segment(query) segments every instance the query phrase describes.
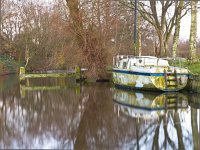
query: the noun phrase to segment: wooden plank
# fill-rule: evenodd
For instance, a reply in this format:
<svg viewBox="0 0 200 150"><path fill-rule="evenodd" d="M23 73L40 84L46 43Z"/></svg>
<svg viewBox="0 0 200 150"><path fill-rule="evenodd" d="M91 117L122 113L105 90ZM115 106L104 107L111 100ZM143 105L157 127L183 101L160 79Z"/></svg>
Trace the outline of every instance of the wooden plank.
<svg viewBox="0 0 200 150"><path fill-rule="evenodd" d="M54 78L59 77L71 77L76 75L78 74L73 74L69 73L71 74L65 73L52 73L50 74L26 74L22 75L22 77L27 78L39 78L52 77L56 77Z"/></svg>

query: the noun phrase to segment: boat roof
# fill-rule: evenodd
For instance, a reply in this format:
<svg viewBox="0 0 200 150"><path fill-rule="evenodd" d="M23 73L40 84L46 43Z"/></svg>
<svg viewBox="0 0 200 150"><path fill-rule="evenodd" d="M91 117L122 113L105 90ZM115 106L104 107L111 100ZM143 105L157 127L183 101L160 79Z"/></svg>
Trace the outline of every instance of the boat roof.
<svg viewBox="0 0 200 150"><path fill-rule="evenodd" d="M117 55L117 57L121 57L134 58L146 58L157 59L157 57L153 56L140 56L126 55Z"/></svg>
<svg viewBox="0 0 200 150"><path fill-rule="evenodd" d="M147 58L158 59L171 60L177 59L181 59L185 60L185 58L181 57L164 57L160 58L153 56L141 56L127 55L115 55L118 57L122 57L135 58Z"/></svg>
<svg viewBox="0 0 200 150"><path fill-rule="evenodd" d="M156 59L158 57L152 56L134 56L137 58L149 58Z"/></svg>

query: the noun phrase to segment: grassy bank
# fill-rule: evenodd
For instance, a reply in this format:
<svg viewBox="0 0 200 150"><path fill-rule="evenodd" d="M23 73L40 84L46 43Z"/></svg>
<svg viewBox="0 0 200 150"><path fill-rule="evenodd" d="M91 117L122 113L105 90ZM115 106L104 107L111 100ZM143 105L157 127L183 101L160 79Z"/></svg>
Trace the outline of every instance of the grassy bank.
<svg viewBox="0 0 200 150"><path fill-rule="evenodd" d="M180 60L177 60L173 61L175 60L171 61L169 61L169 64L173 66L182 67L187 68L192 72L190 73L196 74L200 74L200 61L193 63L187 60L187 59L183 59L179 61Z"/></svg>
<svg viewBox="0 0 200 150"><path fill-rule="evenodd" d="M200 62L196 63L191 64L193 63L190 64L187 64L186 66L192 73L196 74L200 74Z"/></svg>
<svg viewBox="0 0 200 150"><path fill-rule="evenodd" d="M19 70L20 64L13 59L12 57L5 55L0 55L0 75L11 74L9 73L14 73Z"/></svg>

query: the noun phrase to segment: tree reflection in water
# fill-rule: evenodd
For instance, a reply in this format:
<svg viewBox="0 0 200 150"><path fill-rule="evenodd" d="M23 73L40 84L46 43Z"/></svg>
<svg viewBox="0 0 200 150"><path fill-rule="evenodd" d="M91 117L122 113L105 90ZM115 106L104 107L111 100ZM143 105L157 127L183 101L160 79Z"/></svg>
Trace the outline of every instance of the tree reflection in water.
<svg viewBox="0 0 200 150"><path fill-rule="evenodd" d="M63 79L42 81L32 80L28 86L20 85L16 77L7 76L0 78L0 110L0 148L55 148L78 149L159 149L199 149L199 108L195 108L192 104L196 101L194 106L198 106L198 96L189 99L194 101L188 103L187 94L175 94L175 98L179 100L174 101L172 97L167 101L168 96L159 93L139 92L130 92L114 89L109 83L90 84L86 84L82 86L78 86ZM122 102L127 104L122 106Z"/></svg>

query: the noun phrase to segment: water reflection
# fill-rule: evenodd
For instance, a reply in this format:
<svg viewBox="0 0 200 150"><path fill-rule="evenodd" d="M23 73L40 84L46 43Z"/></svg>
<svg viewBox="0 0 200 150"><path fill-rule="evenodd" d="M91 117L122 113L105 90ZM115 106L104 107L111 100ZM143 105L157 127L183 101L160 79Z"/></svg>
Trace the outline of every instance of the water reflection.
<svg viewBox="0 0 200 150"><path fill-rule="evenodd" d="M194 94L190 94L190 98L189 103L191 107L191 118L192 132L194 144L194 149L200 149L200 126L199 128L200 120L200 109L199 111L200 107L200 94L192 93Z"/></svg>
<svg viewBox="0 0 200 150"><path fill-rule="evenodd" d="M47 147L56 148L60 148L64 147L67 148L71 148L75 139L75 135L70 131L77 127L77 123L80 119L79 102L77 100L79 96L74 88L70 88L66 90L63 89L59 90L50 90L52 91L42 89L38 90L31 90L21 97L19 89L19 83L11 89L5 92L9 92L7 93L2 92L0 101L1 105L1 117L0 125L1 129L0 142L1 147L6 148L49 148Z"/></svg>
<svg viewBox="0 0 200 150"><path fill-rule="evenodd" d="M119 117L124 114L136 120L135 126L136 134L136 138L135 142L131 141L132 142L128 144L128 148L141 149L149 149L151 146L151 149L199 149L199 119L197 119L199 116L199 110L193 108L188 105L188 95L181 93L161 93L163 94L149 92L123 91L124 90L114 89L113 98L115 105L115 111ZM190 101L195 99L193 95L192 100L190 96ZM197 97L196 101L200 101L198 100L199 94Z"/></svg>
<svg viewBox="0 0 200 150"><path fill-rule="evenodd" d="M111 84L107 83L77 85L72 80L68 81L64 79L35 80L31 80L27 83L19 84L17 77L5 76L0 78L0 148L54 148L77 149L168 149L199 149L199 108L192 107L190 100L194 101L194 97L188 101L188 94L174 93L171 95L167 95L155 93L133 92L129 92L113 88ZM195 105L198 101L198 96L196 96ZM119 102L113 102L114 99ZM127 103L123 106L121 103Z"/></svg>
<svg viewBox="0 0 200 150"><path fill-rule="evenodd" d="M160 94L155 92L151 92L131 91L125 91L117 89L115 89L113 95L113 101L118 104L117 106L118 112L119 110L130 116L138 118L148 119L159 118L159 116L164 115L165 115L172 109L178 110L179 109L184 109L188 108L188 100L187 96L181 93L176 92L170 93L164 93Z"/></svg>
<svg viewBox="0 0 200 150"><path fill-rule="evenodd" d="M26 93L26 92L35 91L52 91L61 90L66 89L64 90L71 89L75 89L78 94L79 92L80 94L81 90L80 84L76 83L76 80L72 78L54 78L56 79L49 78L43 79L39 78L41 79L26 79L25 83L21 83L20 86L20 93L22 98L24 98Z"/></svg>

